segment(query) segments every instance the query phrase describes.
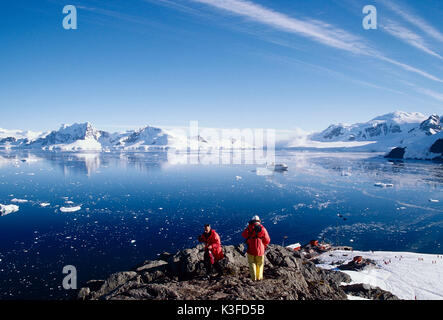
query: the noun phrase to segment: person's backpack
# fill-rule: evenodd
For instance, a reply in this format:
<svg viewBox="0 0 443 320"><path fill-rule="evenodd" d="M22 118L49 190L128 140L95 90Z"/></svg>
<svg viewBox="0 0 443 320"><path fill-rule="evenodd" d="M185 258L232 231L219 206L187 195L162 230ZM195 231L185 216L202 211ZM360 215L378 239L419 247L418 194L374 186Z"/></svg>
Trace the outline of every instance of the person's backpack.
<svg viewBox="0 0 443 320"><path fill-rule="evenodd" d="M258 225L255 225L252 234L250 231L248 237L245 241L246 245L249 239L253 239L262 238L257 235L262 231L262 227L259 223Z"/></svg>
<svg viewBox="0 0 443 320"><path fill-rule="evenodd" d="M247 252L249 246L248 241L249 239L253 239L262 238L257 235L262 231L262 228L261 224L258 224L254 226L252 234L250 231L248 237L245 241L245 248L244 252Z"/></svg>
<svg viewBox="0 0 443 320"><path fill-rule="evenodd" d="M253 238L259 238L258 235L262 230L262 226L259 224L258 224L254 226L255 237Z"/></svg>

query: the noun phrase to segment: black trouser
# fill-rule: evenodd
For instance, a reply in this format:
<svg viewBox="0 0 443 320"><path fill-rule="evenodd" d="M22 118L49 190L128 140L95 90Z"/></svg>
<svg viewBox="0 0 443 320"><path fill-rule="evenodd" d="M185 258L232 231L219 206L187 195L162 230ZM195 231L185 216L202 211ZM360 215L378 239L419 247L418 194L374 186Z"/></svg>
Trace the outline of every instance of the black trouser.
<svg viewBox="0 0 443 320"><path fill-rule="evenodd" d="M216 269L216 270L219 275L222 275L222 268L219 262L220 261L215 261L214 264L211 264L211 260L208 249L207 251L206 249L204 256L204 261L206 269L208 275L211 275L214 268Z"/></svg>

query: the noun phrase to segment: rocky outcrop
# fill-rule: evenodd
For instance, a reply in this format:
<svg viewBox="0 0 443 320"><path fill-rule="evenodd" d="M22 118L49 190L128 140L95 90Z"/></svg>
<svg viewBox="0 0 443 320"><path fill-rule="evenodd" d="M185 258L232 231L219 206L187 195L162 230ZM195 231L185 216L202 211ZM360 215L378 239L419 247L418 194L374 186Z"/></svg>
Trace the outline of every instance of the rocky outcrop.
<svg viewBox="0 0 443 320"><path fill-rule="evenodd" d="M385 154L385 158L394 159L403 159L406 150L404 149L406 148L397 147L395 148L393 148L386 156Z"/></svg>
<svg viewBox="0 0 443 320"><path fill-rule="evenodd" d="M283 299L326 300L346 299L346 293L340 286L351 281L350 277L342 272L325 270L316 267L314 263L300 256L300 253L277 245L270 245L266 253L266 260L264 274L265 279L257 283L250 280L246 258L243 245L224 247L225 258L221 262L223 273L220 277L207 279L203 262L203 246L199 245L195 248L183 250L175 254L164 253L156 261L146 261L140 266L132 271L121 272L113 274L105 280L95 280L87 282L85 287L79 291L78 298L84 300L94 300L98 299L113 300L168 299L180 300L247 299L279 300Z"/></svg>
<svg viewBox="0 0 443 320"><path fill-rule="evenodd" d="M362 257L357 256L351 261L349 263L338 266L337 268L341 270L355 271L359 271L367 269L376 266L376 262L370 259L366 259ZM360 258L361 259L356 259L356 258Z"/></svg>
<svg viewBox="0 0 443 320"><path fill-rule="evenodd" d="M340 287L346 292L346 294L367 299L372 300L399 300L399 298L391 293L382 289L378 287L374 287L367 284L353 284Z"/></svg>
<svg viewBox="0 0 443 320"><path fill-rule="evenodd" d="M429 118L421 123L419 129L423 131L427 135L432 135L443 130L440 121L440 117L437 115L431 115Z"/></svg>
<svg viewBox="0 0 443 320"><path fill-rule="evenodd" d="M443 139L437 139L434 144L431 146L430 151L430 152L438 154L439 153L441 153L443 156Z"/></svg>

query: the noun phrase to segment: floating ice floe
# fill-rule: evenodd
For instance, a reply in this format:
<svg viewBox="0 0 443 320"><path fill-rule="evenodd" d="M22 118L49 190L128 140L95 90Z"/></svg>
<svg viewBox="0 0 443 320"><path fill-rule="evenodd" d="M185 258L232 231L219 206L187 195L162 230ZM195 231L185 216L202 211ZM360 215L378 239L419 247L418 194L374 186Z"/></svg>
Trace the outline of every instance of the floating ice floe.
<svg viewBox="0 0 443 320"><path fill-rule="evenodd" d="M19 206L15 205L4 205L0 204L0 216L4 216L9 214L12 213L19 211Z"/></svg>
<svg viewBox="0 0 443 320"><path fill-rule="evenodd" d="M242 179L242 177L241 176L237 176L235 177L237 181Z"/></svg>
<svg viewBox="0 0 443 320"><path fill-rule="evenodd" d="M136 241L137 240L131 240L131 244L134 244Z"/></svg>
<svg viewBox="0 0 443 320"><path fill-rule="evenodd" d="M374 186L382 188L393 187L394 185L390 183L386 183L378 182L374 184Z"/></svg>
<svg viewBox="0 0 443 320"><path fill-rule="evenodd" d="M438 203L440 201L436 199L429 199L429 202L436 203Z"/></svg>
<svg viewBox="0 0 443 320"><path fill-rule="evenodd" d="M81 210L81 206L76 206L74 207L61 207L60 210L62 212L75 212Z"/></svg>
<svg viewBox="0 0 443 320"><path fill-rule="evenodd" d="M17 199L15 198L11 200L11 202L18 203L27 203L28 201L29 200L21 199Z"/></svg>
<svg viewBox="0 0 443 320"><path fill-rule="evenodd" d="M50 203L47 203L43 202L39 204L41 208L42 207L45 207L50 206Z"/></svg>

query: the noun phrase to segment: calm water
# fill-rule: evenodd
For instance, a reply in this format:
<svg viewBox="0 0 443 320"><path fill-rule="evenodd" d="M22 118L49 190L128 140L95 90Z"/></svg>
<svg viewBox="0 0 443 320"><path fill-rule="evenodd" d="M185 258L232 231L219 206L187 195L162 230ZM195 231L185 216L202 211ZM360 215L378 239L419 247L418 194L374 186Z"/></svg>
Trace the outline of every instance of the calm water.
<svg viewBox="0 0 443 320"><path fill-rule="evenodd" d="M70 297L73 293L62 289L63 265L73 265L78 269L79 287L91 278L103 278L110 273L131 268L164 251L171 252L197 244L196 237L200 234L205 223L211 223L221 236L223 244L236 244L242 242L240 233L249 219L257 213L270 233L272 242L280 244L287 235L286 244L297 242L305 243L312 239L323 239L334 244L349 245L362 250L386 250L442 253L443 232L443 164L416 162L392 163L373 154L321 153L283 151L278 153L276 161L289 164L289 172L267 174L253 165L208 164L196 155L176 155L165 153L105 153L101 154L43 153L0 153L0 203L19 205L19 211L0 217L0 295L1 299L34 298L46 299ZM71 207L81 205L81 211L61 213L60 207ZM181 158L192 157L204 163L184 164ZM392 183L394 187L382 188L374 186L375 182ZM27 202L15 203L11 199L27 200ZM43 202L51 204L46 207L39 206Z"/></svg>

